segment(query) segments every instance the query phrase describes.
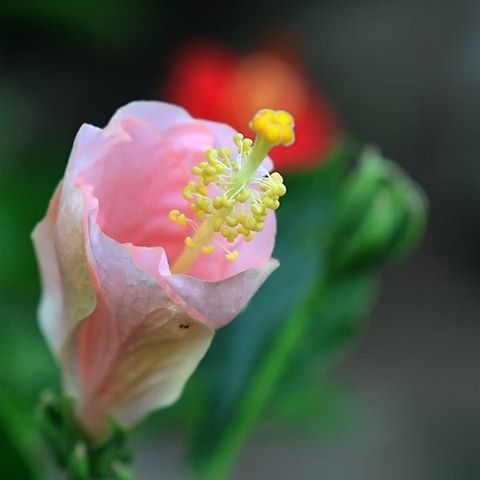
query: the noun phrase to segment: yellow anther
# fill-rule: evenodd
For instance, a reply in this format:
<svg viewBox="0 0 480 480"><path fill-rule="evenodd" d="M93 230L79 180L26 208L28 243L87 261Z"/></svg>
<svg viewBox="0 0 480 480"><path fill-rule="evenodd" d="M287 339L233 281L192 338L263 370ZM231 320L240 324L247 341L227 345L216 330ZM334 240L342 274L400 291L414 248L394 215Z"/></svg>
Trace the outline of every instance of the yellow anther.
<svg viewBox="0 0 480 480"><path fill-rule="evenodd" d="M243 142L244 136L240 133L236 133L233 137L234 144L239 148L243 146Z"/></svg>
<svg viewBox="0 0 480 480"><path fill-rule="evenodd" d="M245 228L249 229L250 230L254 229L254 228L256 225L256 221L253 217L249 217L245 223L244 224Z"/></svg>
<svg viewBox="0 0 480 480"><path fill-rule="evenodd" d="M216 196L213 200L213 207L216 209L221 209L223 205L223 201L221 196Z"/></svg>
<svg viewBox="0 0 480 480"><path fill-rule="evenodd" d="M235 261L238 257L238 251L235 250L225 255L225 258L229 261Z"/></svg>
<svg viewBox="0 0 480 480"><path fill-rule="evenodd" d="M198 194L203 195L207 195L208 191L207 187L204 185L197 185L195 188L195 190Z"/></svg>
<svg viewBox="0 0 480 480"><path fill-rule="evenodd" d="M178 216L182 213L177 209L175 209L170 211L168 216L170 221L176 223L177 223L178 219Z"/></svg>
<svg viewBox="0 0 480 480"><path fill-rule="evenodd" d="M235 202L233 199L229 199L226 195L223 195L222 198L222 204L224 208L230 209L234 206Z"/></svg>
<svg viewBox="0 0 480 480"><path fill-rule="evenodd" d="M202 169L197 165L198 166L194 166L191 171L193 175L200 175L202 173Z"/></svg>
<svg viewBox="0 0 480 480"><path fill-rule="evenodd" d="M239 222L237 217L233 216L229 216L225 219L225 223L230 227L235 227L237 226Z"/></svg>
<svg viewBox="0 0 480 480"><path fill-rule="evenodd" d="M209 165L210 166L205 167L204 171L205 175L205 177L215 175L217 173L215 168L213 166Z"/></svg>
<svg viewBox="0 0 480 480"><path fill-rule="evenodd" d="M283 182L283 178L281 174L278 172L273 172L270 176L270 178L276 182Z"/></svg>
<svg viewBox="0 0 480 480"><path fill-rule="evenodd" d="M210 164L216 163L218 154L217 150L213 149L208 149L205 153L205 157Z"/></svg>
<svg viewBox="0 0 480 480"><path fill-rule="evenodd" d="M222 163L218 162L214 166L216 173L224 173L225 171L225 167Z"/></svg>
<svg viewBox="0 0 480 480"><path fill-rule="evenodd" d="M274 200L270 197L269 196L265 196L262 200L263 205L267 208L269 209L273 209L274 204Z"/></svg>
<svg viewBox="0 0 480 480"><path fill-rule="evenodd" d="M244 189L238 194L237 195L237 200L242 203L246 202L250 197L250 194L248 190Z"/></svg>
<svg viewBox="0 0 480 480"><path fill-rule="evenodd" d="M224 159L230 159L231 155L231 151L230 148L226 147L222 147L219 152L221 157Z"/></svg>
<svg viewBox="0 0 480 480"><path fill-rule="evenodd" d="M193 200L193 193L192 189L188 186L183 189L183 196L185 199L190 201Z"/></svg>
<svg viewBox="0 0 480 480"><path fill-rule="evenodd" d="M276 186L275 191L278 196L283 196L285 195L287 190L284 184L280 184Z"/></svg>
<svg viewBox="0 0 480 480"><path fill-rule="evenodd" d="M181 227L185 227L187 224L186 218L185 214L181 213L177 218L177 222Z"/></svg>
<svg viewBox="0 0 480 480"><path fill-rule="evenodd" d="M216 248L212 245L202 246L202 252L207 255L214 253L215 249Z"/></svg>
<svg viewBox="0 0 480 480"><path fill-rule="evenodd" d="M191 248L195 248L196 245L195 244L193 240L190 236L187 236L184 241L186 247Z"/></svg>
<svg viewBox="0 0 480 480"><path fill-rule="evenodd" d="M203 183L206 185L208 185L212 183L215 183L217 179L216 176L212 175L213 176L205 177L203 179Z"/></svg>
<svg viewBox="0 0 480 480"><path fill-rule="evenodd" d="M253 232L250 231L247 235L244 235L244 240L248 242L253 240L254 236Z"/></svg>
<svg viewBox="0 0 480 480"><path fill-rule="evenodd" d="M224 238L231 242L237 237L237 232L231 228L227 227L223 227L221 230L221 233Z"/></svg>
<svg viewBox="0 0 480 480"><path fill-rule="evenodd" d="M200 196L202 197L197 197L196 202L198 207L208 213L211 213L212 209L210 202L210 200L208 197Z"/></svg>
<svg viewBox="0 0 480 480"><path fill-rule="evenodd" d="M255 226L251 229L256 232L260 232L262 231L264 227L264 223L262 222L256 222Z"/></svg>
<svg viewBox="0 0 480 480"><path fill-rule="evenodd" d="M247 218L247 214L245 212L241 212L237 217L238 220L240 224L244 224Z"/></svg>
<svg viewBox="0 0 480 480"><path fill-rule="evenodd" d="M262 215L265 211L265 209L262 204L255 203L251 205L250 209L253 215Z"/></svg>
<svg viewBox="0 0 480 480"><path fill-rule="evenodd" d="M253 144L253 140L249 138L245 138L243 141L243 148L245 152L248 152L251 148Z"/></svg>

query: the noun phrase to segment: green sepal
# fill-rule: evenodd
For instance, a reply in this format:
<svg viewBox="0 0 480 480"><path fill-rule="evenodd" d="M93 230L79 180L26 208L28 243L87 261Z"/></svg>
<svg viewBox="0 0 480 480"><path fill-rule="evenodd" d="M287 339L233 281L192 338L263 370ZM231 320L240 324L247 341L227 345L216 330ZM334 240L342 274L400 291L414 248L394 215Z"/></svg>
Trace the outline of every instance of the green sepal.
<svg viewBox="0 0 480 480"><path fill-rule="evenodd" d="M90 468L87 448L83 442L78 442L74 447L69 456L67 460L67 469L70 479L68 480L89 480L91 476L90 475Z"/></svg>
<svg viewBox="0 0 480 480"><path fill-rule="evenodd" d="M128 433L111 419L108 436L100 440L90 438L77 422L74 412L74 402L71 398L63 396L56 396L51 393L45 393L40 400L37 417L39 428L57 463L67 473L69 480L88 480L92 479L119 480L129 480L134 479L128 467L133 459L133 454L128 445Z"/></svg>

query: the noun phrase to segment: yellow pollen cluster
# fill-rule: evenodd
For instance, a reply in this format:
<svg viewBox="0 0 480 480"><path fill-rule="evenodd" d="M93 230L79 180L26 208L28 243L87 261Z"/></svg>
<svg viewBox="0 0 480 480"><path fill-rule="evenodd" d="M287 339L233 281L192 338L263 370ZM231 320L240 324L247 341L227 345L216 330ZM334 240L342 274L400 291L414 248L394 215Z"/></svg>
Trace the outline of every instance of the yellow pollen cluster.
<svg viewBox="0 0 480 480"><path fill-rule="evenodd" d="M258 134L255 142L239 133L235 134L233 140L237 151L234 155L228 147L206 150L203 161L193 167L191 171L193 178L183 189L183 197L189 204L190 214L176 209L169 212L169 220L183 227L190 226L194 234L185 238L185 250L175 263L172 272L178 273L187 271L200 253L210 256L219 246L225 253L225 258L230 261L236 260L239 255L238 251L227 248L224 243L215 240L215 236L221 236L229 243L233 244L239 237L246 241L251 241L255 234L263 230L268 214L279 207L281 198L287 192L282 177L278 172L269 173L261 164L268 151L275 145L293 143L293 117L285 111L260 110L250 124L253 131Z"/></svg>
<svg viewBox="0 0 480 480"><path fill-rule="evenodd" d="M274 146L277 145L291 145L294 141L294 121L292 115L284 111L276 111L269 109L259 110L250 123L251 130L264 138L266 142Z"/></svg>

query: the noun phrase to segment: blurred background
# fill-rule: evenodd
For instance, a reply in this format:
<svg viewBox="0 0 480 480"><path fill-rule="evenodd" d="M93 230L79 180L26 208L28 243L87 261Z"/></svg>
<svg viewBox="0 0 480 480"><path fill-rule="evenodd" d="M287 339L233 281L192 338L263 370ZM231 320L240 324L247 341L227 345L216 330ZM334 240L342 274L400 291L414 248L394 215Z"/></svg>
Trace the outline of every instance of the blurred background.
<svg viewBox="0 0 480 480"><path fill-rule="evenodd" d="M50 196L65 167L75 133L83 122L104 126L115 109L133 99L164 99L176 97L173 73L185 46L205 42L220 46L234 59L271 46L293 57L340 129L362 142L380 145L385 155L397 161L427 190L431 208L428 232L420 251L403 263L386 269L377 305L362 338L352 352L329 373L343 406L326 410L322 431L312 436L273 428L260 431L242 454L234 479L409 479L413 480L470 479L480 477L480 382L477 375L480 362L480 257L479 250L480 168L479 164L480 4L474 0L366 0L330 0L198 2L194 5L174 1L118 0L72 2L3 0L0 5L0 356L0 378L8 387L5 402L32 405L39 388L55 383L55 368L34 322L39 290L36 265L29 237L34 224L43 216ZM141 480L153 478L160 464L165 479L179 480L185 440L180 431L156 436L138 450L137 471Z"/></svg>

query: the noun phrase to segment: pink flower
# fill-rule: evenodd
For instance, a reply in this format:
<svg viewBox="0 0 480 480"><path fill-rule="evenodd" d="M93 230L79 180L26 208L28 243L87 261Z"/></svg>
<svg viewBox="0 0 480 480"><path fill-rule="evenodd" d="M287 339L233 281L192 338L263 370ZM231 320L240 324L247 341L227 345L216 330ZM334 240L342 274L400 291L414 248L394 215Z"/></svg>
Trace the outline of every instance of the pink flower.
<svg viewBox="0 0 480 480"><path fill-rule="evenodd" d="M275 234L275 215L267 212L278 207L278 197L284 193L282 182L263 168L270 166L268 158L254 175L251 171L242 184L242 163L266 154L273 145L292 141L285 113L277 112L278 124L272 124L274 112L265 111L251 123L258 136L254 146L226 125L192 118L185 110L169 104L142 101L130 103L118 110L104 129L83 125L76 137L64 177L53 196L46 216L34 230L33 239L40 267L43 289L39 312L41 328L61 365L65 392L75 398L78 420L90 435L100 437L107 432L107 419L110 415L123 426L130 426L150 411L170 404L178 398L186 382L207 350L215 330L231 321L244 307L278 264L271 257ZM225 145L242 154L228 158L216 150ZM191 199L196 220L184 213L190 204L184 198ZM230 185L243 185L243 190L224 190ZM250 205L253 213L244 214L243 205ZM218 205L224 196L232 205ZM236 198L242 195L247 196L242 205ZM282 127L290 136L279 137ZM206 150L208 161L202 162Z"/></svg>

